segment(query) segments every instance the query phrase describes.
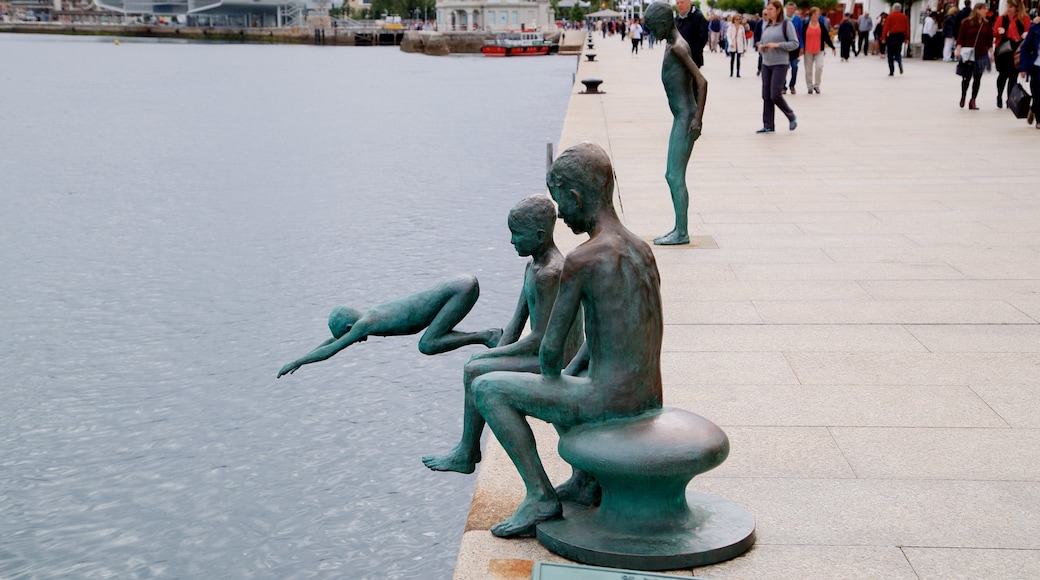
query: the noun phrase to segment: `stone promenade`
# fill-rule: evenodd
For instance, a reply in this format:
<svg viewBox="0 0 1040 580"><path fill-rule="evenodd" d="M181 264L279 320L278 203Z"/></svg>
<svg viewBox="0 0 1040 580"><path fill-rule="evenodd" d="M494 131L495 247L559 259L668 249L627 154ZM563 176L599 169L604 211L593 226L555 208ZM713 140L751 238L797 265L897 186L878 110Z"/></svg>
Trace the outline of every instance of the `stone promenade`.
<svg viewBox="0 0 1040 580"><path fill-rule="evenodd" d="M665 404L694 411L722 425L732 441L727 463L693 481L691 488L742 503L756 517L758 542L745 556L718 565L675 573L707 578L1039 578L1040 564L1040 132L995 106L995 74L985 75L977 112L958 108L959 80L948 63L906 60L905 75L890 76L879 57L860 57L846 63L828 53L820 95L806 95L803 71L790 102L800 123L793 133L779 114L776 134L755 135L761 124L761 87L751 51L738 78L730 78L725 56L708 53L704 73L710 83L703 131L689 166L691 246L654 249L662 275L665 316L664 354ZM629 42L596 36L593 64L580 58L576 78L602 77L604 95L584 95L576 82L558 148L591 139L611 153L618 179L617 205L627 226L648 241L672 228L672 207L663 175L671 118L660 80L662 47L631 55ZM520 479L495 439L490 436L455 574L456 579L528 578L531 560L560 561L533 540L500 540L489 535L488 526L510 515L524 494ZM556 437L548 426L533 420L552 480L561 482L570 472L555 454ZM565 249L581 242L562 227L557 238Z"/></svg>

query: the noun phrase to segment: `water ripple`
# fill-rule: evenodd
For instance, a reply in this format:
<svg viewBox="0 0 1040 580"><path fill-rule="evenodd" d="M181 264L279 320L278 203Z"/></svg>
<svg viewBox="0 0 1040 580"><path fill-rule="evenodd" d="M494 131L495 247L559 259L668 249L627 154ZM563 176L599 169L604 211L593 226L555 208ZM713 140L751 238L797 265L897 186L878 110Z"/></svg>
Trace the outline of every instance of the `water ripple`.
<svg viewBox="0 0 1040 580"><path fill-rule="evenodd" d="M504 216L518 198L543 189L545 137L558 135L570 89L571 59L435 59L388 50L317 49L312 47L134 43L0 35L0 52L17 55L0 72L3 180L0 184L0 329L0 399L0 578L310 578L349 575L353 578L425 578L451 575L474 478L428 472L418 457L453 444L461 429L461 366L474 347L432 358L417 353L415 338L373 339L323 363L276 381L277 368L324 340L326 312L338 303L366 306L463 272L478 275L483 295L463 327L501 326L511 314L524 264L511 249Z"/></svg>

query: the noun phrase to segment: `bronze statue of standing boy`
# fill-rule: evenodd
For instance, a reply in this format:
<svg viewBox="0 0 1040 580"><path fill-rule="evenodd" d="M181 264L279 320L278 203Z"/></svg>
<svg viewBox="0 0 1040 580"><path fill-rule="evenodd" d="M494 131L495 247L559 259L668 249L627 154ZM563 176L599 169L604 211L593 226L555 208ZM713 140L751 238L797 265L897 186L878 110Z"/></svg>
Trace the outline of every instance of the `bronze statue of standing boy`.
<svg viewBox="0 0 1040 580"><path fill-rule="evenodd" d="M688 222L689 194L686 183L686 172L695 141L700 137L707 90L707 82L692 59L689 45L677 31L674 21L674 14L668 3L655 2L647 8L644 19L646 26L654 36L666 42L662 68L662 80L674 120L670 132L667 155L666 180L670 190L675 214L675 225L671 231L653 240L656 245L680 245L689 243Z"/></svg>

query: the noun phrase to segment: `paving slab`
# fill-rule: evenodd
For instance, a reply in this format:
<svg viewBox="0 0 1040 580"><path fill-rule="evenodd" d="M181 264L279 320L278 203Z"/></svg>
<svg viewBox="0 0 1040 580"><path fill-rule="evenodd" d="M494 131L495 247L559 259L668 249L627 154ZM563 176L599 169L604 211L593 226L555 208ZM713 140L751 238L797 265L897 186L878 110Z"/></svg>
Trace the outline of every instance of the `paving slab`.
<svg viewBox="0 0 1040 580"><path fill-rule="evenodd" d="M918 577L902 551L895 547L847 546L798 546L767 544L760 540L746 556L710 567L694 569L693 573L699 577L721 580L731 579L736 580L752 579L761 580L788 580L794 578L811 578L815 579L840 578L845 580L914 579Z"/></svg>
<svg viewBox="0 0 1040 580"><path fill-rule="evenodd" d="M721 425L734 426L871 427L939 428L943 427L980 428L1025 427L1031 425L1030 416L1037 414L1024 411L1011 417L1022 419L1017 424L1002 414L1016 409L1014 403L1023 399L1023 389L992 392L966 386L921 386L829 385L717 383L691 385L676 381L665 386L665 401L667 405L693 409ZM1013 400L1003 401L999 396L1014 396ZM892 463L901 463L895 457Z"/></svg>
<svg viewBox="0 0 1040 580"><path fill-rule="evenodd" d="M924 580L958 578L998 578L1002 580L1035 580L1040 572L1040 550L975 549L953 548L929 548L907 547L902 550L918 578Z"/></svg>
<svg viewBox="0 0 1040 580"><path fill-rule="evenodd" d="M1040 349L1040 325L1035 323L1021 324L978 324L969 325L949 324L905 325L906 330L912 334L931 352L1035 353Z"/></svg>
<svg viewBox="0 0 1040 580"><path fill-rule="evenodd" d="M694 300L714 302L731 301L741 301L811 299L821 301L844 300L869 300L870 296L857 281L801 281L715 280L709 279L691 280L683 273L662 281L662 294L665 301L676 300Z"/></svg>
<svg viewBox="0 0 1040 580"><path fill-rule="evenodd" d="M882 263L829 263L815 264L796 265L784 264L745 264L733 265L731 269L738 280L809 280L818 281L841 280L869 281L874 280L924 280L928 281L952 279L960 280L965 278L964 274L944 263L929 264L925 263L904 264ZM874 299L878 297L865 289ZM862 282L859 286L863 288Z"/></svg>
<svg viewBox="0 0 1040 580"><path fill-rule="evenodd" d="M745 59L742 78L731 78L723 55L708 53L703 71L710 84L703 131L688 167L692 246L654 249L661 275L666 329L662 365L666 403L712 418L729 433L733 450L726 464L692 481L691 488L742 503L758 520L758 543L750 552L730 562L685 572L708 578L1034 578L1040 576L1040 214L1040 132L993 106L993 76L984 78L980 112L957 108L958 84L949 63L906 60L906 74L888 77L884 59L827 59L821 96L800 92L787 98L800 119L798 129L759 136L761 101L752 52ZM671 228L673 217L664 171L671 117L660 82L661 48L630 56L630 43L596 37L597 62L577 62L576 78L602 77L604 95L584 95L576 82L556 150L587 139L604 146L614 161L620 217L633 232L647 241ZM538 559L559 560L532 540L498 540L486 530L512 511L525 493L515 470L493 437L488 439L455 578L510 578ZM555 452L554 430L538 421L533 423L549 476L558 483L570 472ZM560 224L556 240L565 251L583 242Z"/></svg>
<svg viewBox="0 0 1040 580"><path fill-rule="evenodd" d="M855 478L856 474L826 427L754 427L729 425L719 417L705 411L706 416L717 422L723 428L730 440L730 458L718 468L701 475L697 479L722 477L781 478L810 479L819 478L828 479Z"/></svg>
<svg viewBox="0 0 1040 580"><path fill-rule="evenodd" d="M1024 481L1040 481L1040 429L988 429L968 428L954 429L832 427L828 430L857 476L876 479L914 479Z"/></svg>
<svg viewBox="0 0 1040 580"><path fill-rule="evenodd" d="M784 355L801 383L817 385L930 385L1035 386L1040 368L1040 353L881 353L859 352L789 352Z"/></svg>
<svg viewBox="0 0 1040 580"><path fill-rule="evenodd" d="M987 548L1040 549L1040 483L960 480L900 480L878 479L718 478L700 477L693 480L690 487L701 492L725 497L746 507L756 518L758 540L766 544L827 546L832 545L906 546Z"/></svg>
<svg viewBox="0 0 1040 580"><path fill-rule="evenodd" d="M963 279L927 280L908 278L901 280L864 280L859 283L870 295L880 300L917 299L924 297L933 300L990 299L1001 299L1018 302L1023 301L1029 302L1040 298L1040 284L1035 280L978 280L968 279L961 274Z"/></svg>
<svg viewBox="0 0 1040 580"><path fill-rule="evenodd" d="M696 385L743 385L750 384L759 385L798 384L798 380L784 354L779 352L750 352L662 352L662 374L665 387L666 402L673 385L676 391L682 386L688 387Z"/></svg>
<svg viewBox="0 0 1040 580"><path fill-rule="evenodd" d="M830 301L810 300L797 300L779 301L755 300L752 304L764 323L775 324L812 323L821 324L909 324L908 330L930 350L933 342L940 342L925 330L938 324L949 325L1021 324L1036 325L1036 321L1021 310L1002 300L950 301L905 300L895 301L863 300L859 301L839 300ZM1019 331L1027 335L1034 333L1036 329ZM1003 338L1005 332L994 332ZM927 333L929 340L921 339Z"/></svg>
<svg viewBox="0 0 1040 580"><path fill-rule="evenodd" d="M973 385L972 389L987 405L1013 428L1024 428L1035 429L1040 428L1040 415L1037 411L1040 407L1040 384L1034 382L1030 384L984 385Z"/></svg>
<svg viewBox="0 0 1040 580"><path fill-rule="evenodd" d="M906 352L923 351L924 347L904 327L897 325L799 325L673 325L666 334L663 343L663 351L723 351L728 352L751 351L809 351Z"/></svg>

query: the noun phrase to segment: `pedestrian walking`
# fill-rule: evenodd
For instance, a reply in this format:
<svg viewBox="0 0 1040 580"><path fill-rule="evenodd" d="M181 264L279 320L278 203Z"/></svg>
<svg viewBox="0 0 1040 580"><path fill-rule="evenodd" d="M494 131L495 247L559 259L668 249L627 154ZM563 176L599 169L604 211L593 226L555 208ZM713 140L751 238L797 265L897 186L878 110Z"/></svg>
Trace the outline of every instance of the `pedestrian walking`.
<svg viewBox="0 0 1040 580"><path fill-rule="evenodd" d="M719 15L713 14L709 22L709 47L711 52L718 52L721 33L721 24Z"/></svg>
<svg viewBox="0 0 1040 580"><path fill-rule="evenodd" d="M934 12L930 12L925 18L925 25L921 27L920 34L920 41L924 48L920 56L920 60L936 60L939 56L939 51L936 50L937 46L936 41L942 36L939 36L939 21Z"/></svg>
<svg viewBox="0 0 1040 580"><path fill-rule="evenodd" d="M889 70L889 76L894 76L895 64L898 64L899 72L903 74L902 52L904 44L908 43L910 30L909 20L902 11L902 4L896 3L892 5L892 12L885 20L883 28L881 41L885 43Z"/></svg>
<svg viewBox="0 0 1040 580"><path fill-rule="evenodd" d="M944 38L943 57L943 62L953 62L953 57L954 49L956 45L956 39L958 32L958 20L957 16L958 12L956 6L951 6L947 11L942 29Z"/></svg>
<svg viewBox="0 0 1040 580"><path fill-rule="evenodd" d="M1036 16L1033 21L1019 49L1019 66L1020 76L1024 81L1028 74L1030 86L1030 91L1033 97L1030 111L1027 118L1027 123L1032 124L1040 118L1040 16ZM1034 125L1040 130L1040 121Z"/></svg>
<svg viewBox="0 0 1040 580"><path fill-rule="evenodd" d="M798 52L792 52L790 56L790 80L788 84L792 95L796 93L796 80L798 72L800 51L803 47L803 40L800 36L795 40L799 40L799 46L792 50L798 50ZM787 20L789 20L796 33L800 34L803 25L803 21L794 2L788 2L785 7ZM784 87L781 93L786 94L788 89Z"/></svg>
<svg viewBox="0 0 1040 580"><path fill-rule="evenodd" d="M865 56L869 54L870 45L870 41L874 25L874 22L869 13L865 11L859 18L857 22L858 38L858 52L857 57L860 53Z"/></svg>
<svg viewBox="0 0 1040 580"><path fill-rule="evenodd" d="M741 57L746 51L746 47L747 39L745 33L745 29L740 15L733 15L731 24L727 30L727 45L730 58L730 76L734 77L734 66L735 64L736 78L740 77L740 69Z"/></svg>
<svg viewBox="0 0 1040 580"><path fill-rule="evenodd" d="M635 56L638 56L639 47L641 42L642 34L642 26L638 18L634 18L629 26L629 35L632 43L631 54Z"/></svg>
<svg viewBox="0 0 1040 580"><path fill-rule="evenodd" d="M872 54L879 55L883 58L885 54L885 45L881 41L882 34L884 23L887 18L887 13L882 12L879 16L879 18L873 32L874 44Z"/></svg>
<svg viewBox="0 0 1040 580"><path fill-rule="evenodd" d="M820 94L820 86L824 65L825 49L828 45L832 51L832 55L836 54L835 47L831 39L827 25L820 19L820 10L817 6L809 10L809 18L803 30L803 38L805 39L804 64L807 90L807 94Z"/></svg>
<svg viewBox="0 0 1040 580"><path fill-rule="evenodd" d="M708 22L698 7L692 6L690 0L676 0L676 11L675 24L677 29L689 45L691 56L695 64L701 69L704 65L703 50L709 39Z"/></svg>
<svg viewBox="0 0 1040 580"><path fill-rule="evenodd" d="M790 52L799 48L798 33L793 24L784 17L784 8L779 0L770 0L764 9L765 25L759 47L763 57L762 77L763 127L756 133L774 133L775 109L779 108L789 121L789 129L793 131L797 126L796 115L784 99L782 91L791 62Z"/></svg>
<svg viewBox="0 0 1040 580"><path fill-rule="evenodd" d="M850 14L846 13L841 23L839 24L837 33L839 42L841 46L841 60L847 62L854 47L854 41L856 33L854 25Z"/></svg>
<svg viewBox="0 0 1040 580"><path fill-rule="evenodd" d="M762 69L762 53L760 49L761 36L765 26L764 11L763 11L762 16L755 21L753 29L753 45L757 55L757 69L756 76L760 76Z"/></svg>
<svg viewBox="0 0 1040 580"><path fill-rule="evenodd" d="M955 55L962 64L957 65L965 69L962 75L960 107L964 108L969 82L972 82L972 94L969 103L969 110L978 110L976 99L979 91L982 74L991 67L991 53L993 49L993 32L986 19L987 5L983 2L975 4L970 16L961 23Z"/></svg>
<svg viewBox="0 0 1040 580"><path fill-rule="evenodd" d="M997 108L1003 108L1003 97L1005 86L1010 90L1010 82L1013 81L1018 71L1014 61L1014 55L1018 50L1029 26L1029 22L1025 7L1021 0L1008 0L1005 13L998 18L994 24L995 66L998 74L997 79Z"/></svg>

